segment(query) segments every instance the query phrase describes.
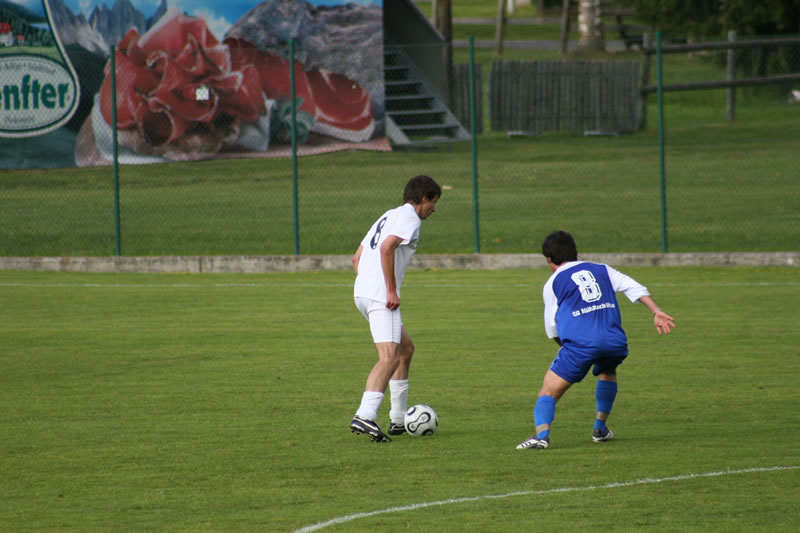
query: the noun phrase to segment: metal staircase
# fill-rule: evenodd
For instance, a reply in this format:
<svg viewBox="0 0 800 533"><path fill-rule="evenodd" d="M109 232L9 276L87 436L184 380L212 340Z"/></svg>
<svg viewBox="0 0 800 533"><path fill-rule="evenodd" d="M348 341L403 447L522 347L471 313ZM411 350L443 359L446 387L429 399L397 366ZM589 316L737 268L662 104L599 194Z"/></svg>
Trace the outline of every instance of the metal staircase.
<svg viewBox="0 0 800 533"><path fill-rule="evenodd" d="M470 135L426 81L401 46L385 43L384 48L384 71L386 106L386 134L395 145L429 144L435 142L461 141L470 139Z"/></svg>

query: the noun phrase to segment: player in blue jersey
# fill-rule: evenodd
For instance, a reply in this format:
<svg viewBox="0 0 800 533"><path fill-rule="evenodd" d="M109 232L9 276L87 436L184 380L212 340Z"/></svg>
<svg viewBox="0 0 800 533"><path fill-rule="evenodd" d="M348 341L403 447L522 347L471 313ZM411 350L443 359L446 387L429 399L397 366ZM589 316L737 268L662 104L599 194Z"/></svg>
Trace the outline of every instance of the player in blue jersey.
<svg viewBox="0 0 800 533"><path fill-rule="evenodd" d="M382 431L375 420L388 384L391 396L389 435L398 435L405 432L404 418L407 407L409 366L415 347L403 324L400 308L400 290L406 269L417 248L421 222L432 214L441 195L441 188L431 177L422 175L411 178L404 190L404 205L387 211L374 222L362 240L352 260L356 276L354 287L355 305L368 321L379 359L368 376L360 405L349 427L355 433L368 435L374 442L388 442L392 439Z"/></svg>
<svg viewBox="0 0 800 533"><path fill-rule="evenodd" d="M654 324L659 335L669 333L675 326L673 319L658 307L645 287L626 275L605 264L578 261L575 241L568 232L556 231L547 236L542 246L542 253L553 273L545 284L543 290L545 332L561 347L544 377L534 409L535 435L518 445L516 449L546 449L550 442L550 428L555 416L556 403L572 384L580 382L591 368L598 379L595 392L597 410L592 436L594 443L612 440L613 434L606 424L617 393L617 368L628 355L627 336L622 328L616 293L621 291L632 302L642 302L653 314Z"/></svg>

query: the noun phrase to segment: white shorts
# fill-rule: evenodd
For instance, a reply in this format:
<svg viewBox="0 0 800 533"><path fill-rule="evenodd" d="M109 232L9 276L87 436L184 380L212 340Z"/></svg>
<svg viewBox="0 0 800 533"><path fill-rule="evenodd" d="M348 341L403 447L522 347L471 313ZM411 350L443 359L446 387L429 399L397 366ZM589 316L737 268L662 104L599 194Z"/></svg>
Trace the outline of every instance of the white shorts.
<svg viewBox="0 0 800 533"><path fill-rule="evenodd" d="M378 301L360 297L355 297L355 302L356 306L363 316L368 320L374 343L391 342L401 344L402 330L403 324L400 310L399 308L393 311L387 308L385 303Z"/></svg>

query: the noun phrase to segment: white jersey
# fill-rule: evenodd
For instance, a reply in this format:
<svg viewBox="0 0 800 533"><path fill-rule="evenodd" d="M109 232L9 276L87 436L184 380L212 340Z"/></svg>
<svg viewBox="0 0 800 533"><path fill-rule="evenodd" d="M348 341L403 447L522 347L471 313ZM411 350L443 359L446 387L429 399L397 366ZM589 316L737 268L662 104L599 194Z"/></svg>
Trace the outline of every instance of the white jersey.
<svg viewBox="0 0 800 533"><path fill-rule="evenodd" d="M366 298L386 303L386 286L383 275L380 253L380 246L390 234L403 239L395 251L395 278L398 297L400 296L400 289L406 269L417 248L421 224L421 220L417 214L413 205L407 203L402 206L390 210L384 213L372 226L361 242L363 248L359 262L357 275L354 287L354 296Z"/></svg>

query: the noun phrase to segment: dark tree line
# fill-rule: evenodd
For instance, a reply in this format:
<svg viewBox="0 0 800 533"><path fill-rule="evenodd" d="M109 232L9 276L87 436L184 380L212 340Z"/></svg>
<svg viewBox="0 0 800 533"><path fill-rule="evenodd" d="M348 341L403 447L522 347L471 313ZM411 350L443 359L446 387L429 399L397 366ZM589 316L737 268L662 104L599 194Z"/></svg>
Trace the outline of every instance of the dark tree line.
<svg viewBox="0 0 800 533"><path fill-rule="evenodd" d="M738 40L750 37L793 36L800 34L800 0L616 0L617 4L635 8L637 19L665 36L673 38L716 39L725 39L729 30L735 30ZM737 65L740 71L753 75L762 75L800 71L800 46L783 46L779 47L764 47L737 51Z"/></svg>
<svg viewBox="0 0 800 533"><path fill-rule="evenodd" d="M635 8L638 20L670 36L680 37L688 35L695 35L699 37L722 36L726 35L728 30L735 30L739 35L746 36L788 35L800 33L800 0L616 0L617 4Z"/></svg>

